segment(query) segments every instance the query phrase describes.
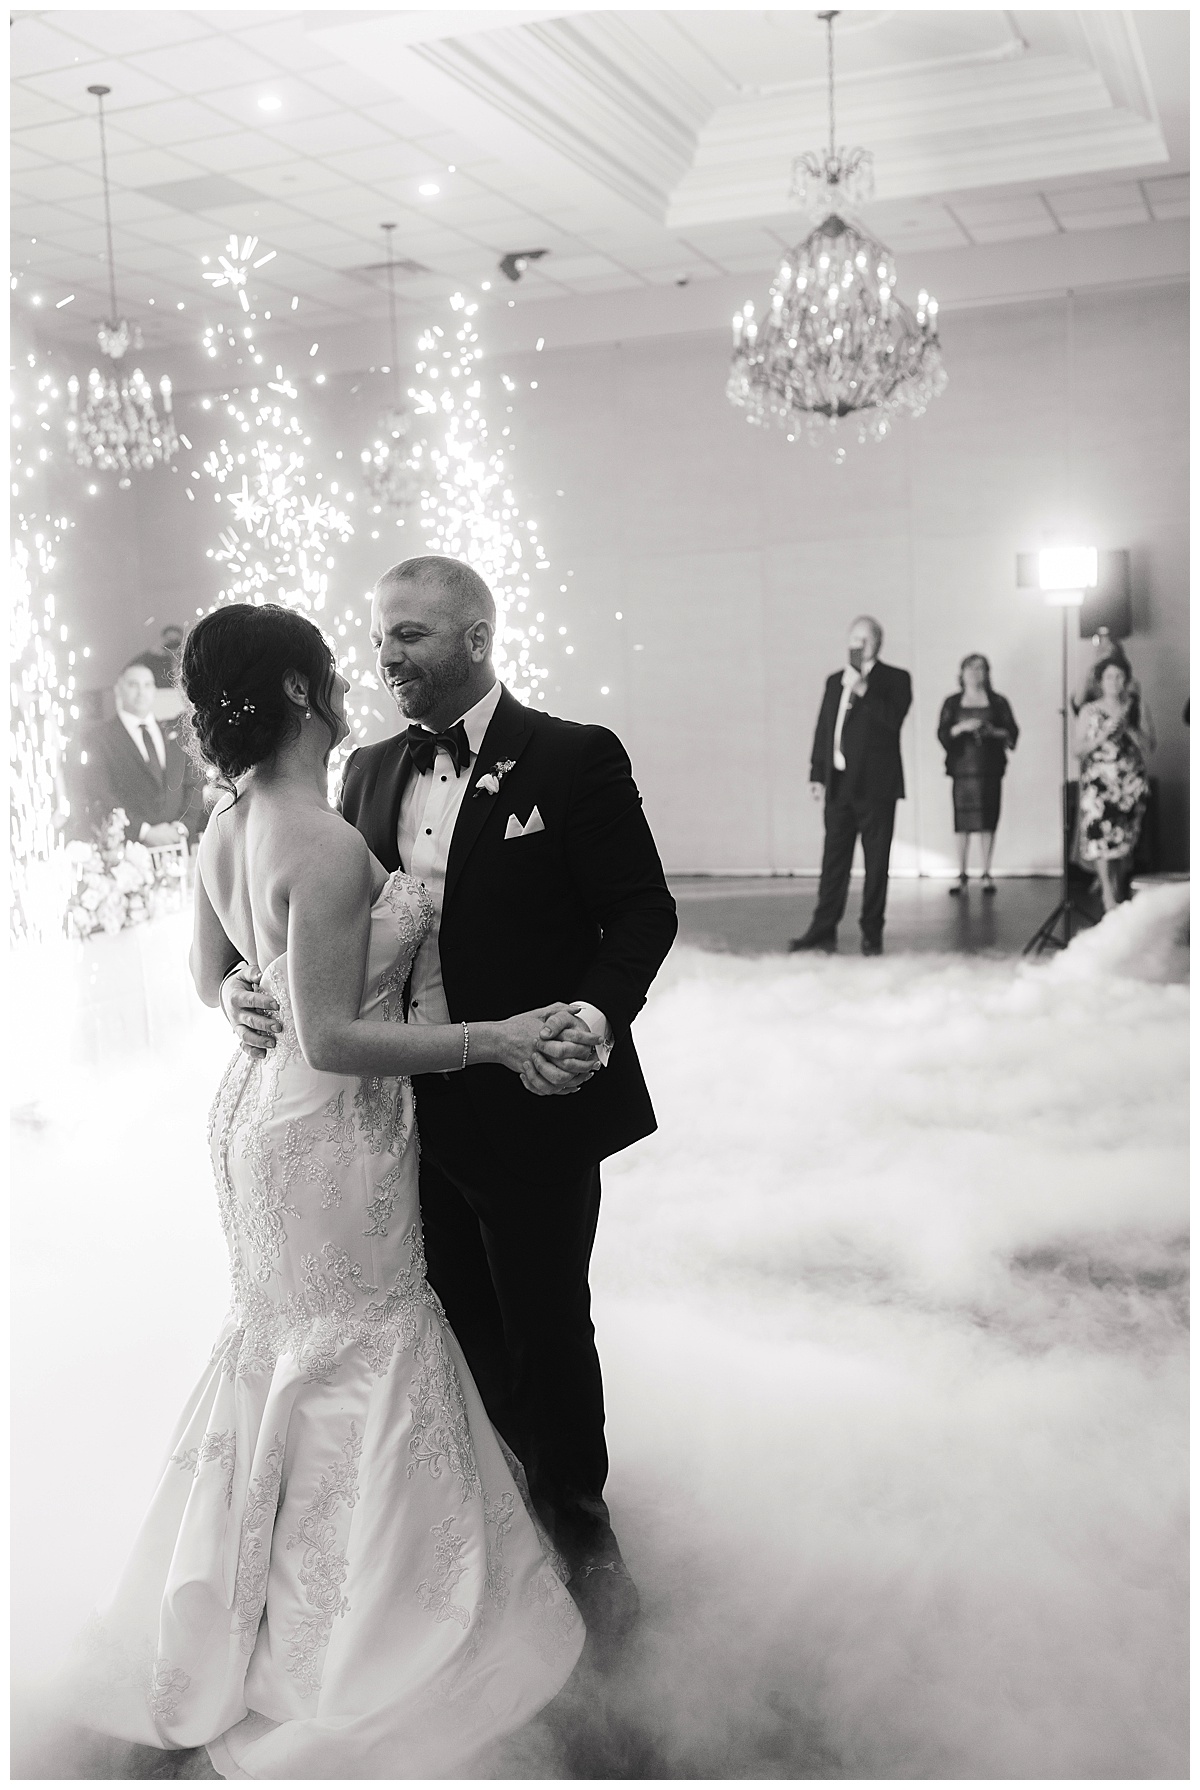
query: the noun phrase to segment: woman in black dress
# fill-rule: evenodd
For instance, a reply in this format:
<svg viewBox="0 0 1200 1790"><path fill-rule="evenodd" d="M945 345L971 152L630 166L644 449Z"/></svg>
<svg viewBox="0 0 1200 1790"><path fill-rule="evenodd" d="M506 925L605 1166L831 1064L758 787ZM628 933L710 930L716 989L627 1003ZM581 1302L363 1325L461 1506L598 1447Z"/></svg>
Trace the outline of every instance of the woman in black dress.
<svg viewBox="0 0 1200 1790"><path fill-rule="evenodd" d="M983 855L983 894L995 895L991 864L1000 807L1001 782L1006 768L1007 752L1017 745L1018 727L1007 699L992 690L989 661L981 654L970 654L961 662L958 691L942 704L937 736L946 753L946 772L952 779L955 830L959 840L960 874L948 893L959 897L967 887L967 864L970 835L979 834Z"/></svg>

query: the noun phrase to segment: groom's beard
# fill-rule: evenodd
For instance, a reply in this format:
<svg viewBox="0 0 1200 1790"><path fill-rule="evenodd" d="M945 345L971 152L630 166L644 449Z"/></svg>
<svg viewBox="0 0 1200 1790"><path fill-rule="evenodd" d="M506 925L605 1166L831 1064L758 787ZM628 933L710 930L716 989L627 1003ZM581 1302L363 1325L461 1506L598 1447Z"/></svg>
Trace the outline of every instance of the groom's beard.
<svg viewBox="0 0 1200 1790"><path fill-rule="evenodd" d="M414 667L406 668L403 682L395 681L389 673L384 677L402 715L410 721L419 721L452 693L466 686L470 677L472 662L466 643L462 640L449 656L433 666L420 670Z"/></svg>

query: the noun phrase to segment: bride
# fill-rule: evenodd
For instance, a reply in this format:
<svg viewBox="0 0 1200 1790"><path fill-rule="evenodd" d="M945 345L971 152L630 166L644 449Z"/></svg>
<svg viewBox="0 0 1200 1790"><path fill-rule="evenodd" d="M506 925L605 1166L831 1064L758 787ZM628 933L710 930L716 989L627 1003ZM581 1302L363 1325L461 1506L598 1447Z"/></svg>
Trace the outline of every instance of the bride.
<svg viewBox="0 0 1200 1790"><path fill-rule="evenodd" d="M200 845L191 969L201 1000L216 1006L223 977L239 960L262 966L262 983L279 1003L277 1048L265 1057L236 1053L211 1108L210 1142L219 1211L231 1262L232 1304L208 1366L183 1409L158 1487L89 1665L95 1725L130 1740L170 1749L203 1746L224 1778L416 1777L451 1773L482 1745L524 1722L559 1691L579 1656L585 1632L548 1543L522 1500L523 1472L494 1431L425 1270L417 1194L418 1146L409 1076L492 1062L522 1074L539 1039L555 1032L556 1006L494 1022L418 1027L403 1024L402 991L433 911L424 886L401 871L387 876L359 834L327 805L328 756L346 735L345 684L317 627L280 606L228 605L200 619L186 642L181 669L198 749L225 787Z"/></svg>

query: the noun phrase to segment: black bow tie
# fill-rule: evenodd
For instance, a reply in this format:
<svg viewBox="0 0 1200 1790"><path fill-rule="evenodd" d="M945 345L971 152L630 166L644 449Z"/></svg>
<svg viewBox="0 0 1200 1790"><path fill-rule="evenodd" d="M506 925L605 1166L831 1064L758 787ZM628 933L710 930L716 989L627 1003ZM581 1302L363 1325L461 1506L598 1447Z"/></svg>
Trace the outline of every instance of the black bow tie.
<svg viewBox="0 0 1200 1790"><path fill-rule="evenodd" d="M459 720L448 732L435 734L415 723L408 728L406 737L411 757L418 774L432 770L438 750L444 750L454 763L456 777L470 765L471 751L464 724Z"/></svg>

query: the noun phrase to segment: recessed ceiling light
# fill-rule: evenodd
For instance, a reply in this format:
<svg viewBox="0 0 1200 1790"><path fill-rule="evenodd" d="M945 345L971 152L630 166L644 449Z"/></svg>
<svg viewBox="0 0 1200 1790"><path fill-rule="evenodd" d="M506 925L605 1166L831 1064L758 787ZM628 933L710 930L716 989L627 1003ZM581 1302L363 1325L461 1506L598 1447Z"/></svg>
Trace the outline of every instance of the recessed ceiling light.
<svg viewBox="0 0 1200 1790"><path fill-rule="evenodd" d="M260 96L258 103L259 108L266 112L274 112L280 110L282 106L282 101L278 96L267 94Z"/></svg>
<svg viewBox="0 0 1200 1790"><path fill-rule="evenodd" d="M421 196L430 197L438 195L441 190L437 184L430 182L422 183L418 190Z"/></svg>

